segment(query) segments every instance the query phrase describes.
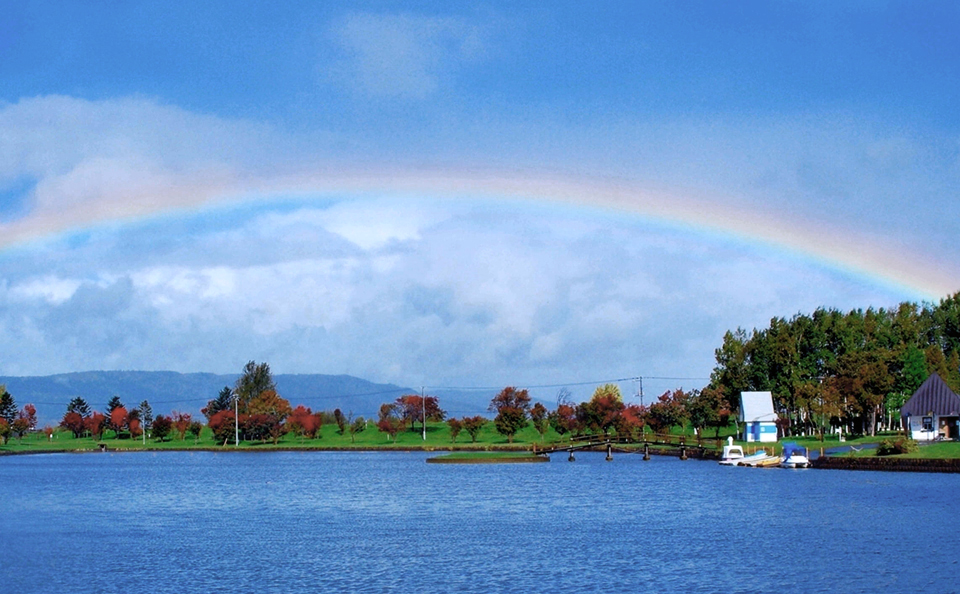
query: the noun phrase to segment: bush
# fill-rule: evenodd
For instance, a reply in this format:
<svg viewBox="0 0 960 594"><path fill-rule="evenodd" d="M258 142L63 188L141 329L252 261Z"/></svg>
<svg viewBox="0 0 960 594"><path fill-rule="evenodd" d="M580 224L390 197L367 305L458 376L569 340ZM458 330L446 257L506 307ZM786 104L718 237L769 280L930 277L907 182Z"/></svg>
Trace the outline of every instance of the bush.
<svg viewBox="0 0 960 594"><path fill-rule="evenodd" d="M911 453L917 451L919 447L916 441L905 437L899 437L895 439L887 439L880 442L877 449L877 456L884 456Z"/></svg>

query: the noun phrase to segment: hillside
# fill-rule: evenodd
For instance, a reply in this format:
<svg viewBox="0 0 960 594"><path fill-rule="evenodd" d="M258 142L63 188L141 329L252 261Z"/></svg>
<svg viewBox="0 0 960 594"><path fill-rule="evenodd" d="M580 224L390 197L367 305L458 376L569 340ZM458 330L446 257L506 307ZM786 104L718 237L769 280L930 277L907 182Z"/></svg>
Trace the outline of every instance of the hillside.
<svg viewBox="0 0 960 594"><path fill-rule="evenodd" d="M116 394L127 406L135 406L145 399L149 401L155 413L167 414L174 409L198 415L201 408L225 386L233 386L238 375L220 375L209 373L181 373L165 371L89 371L45 376L23 377L0 377L0 381L13 396L18 407L31 402L37 407L40 424L55 423L61 418L69 401L78 396L84 398L93 409L103 410L108 400ZM347 375L274 375L278 392L293 405L303 404L317 410L331 410L338 408L365 416L374 416L382 403L414 390L390 384L378 384Z"/></svg>

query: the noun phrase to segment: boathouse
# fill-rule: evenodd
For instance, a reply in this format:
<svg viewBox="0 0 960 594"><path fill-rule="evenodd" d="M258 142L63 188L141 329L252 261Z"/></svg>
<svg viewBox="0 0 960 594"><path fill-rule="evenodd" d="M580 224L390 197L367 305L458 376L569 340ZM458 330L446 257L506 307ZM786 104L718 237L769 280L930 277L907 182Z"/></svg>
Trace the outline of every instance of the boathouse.
<svg viewBox="0 0 960 594"><path fill-rule="evenodd" d="M958 439L958 419L960 419L960 396L953 392L940 376L935 373L930 375L901 409L901 417L912 439L920 441L931 441L938 438L947 439Z"/></svg>
<svg viewBox="0 0 960 594"><path fill-rule="evenodd" d="M741 392L740 401L739 421L744 424L744 440L748 442L776 442L778 438L776 422L777 416L774 410L771 391L758 391L756 392Z"/></svg>

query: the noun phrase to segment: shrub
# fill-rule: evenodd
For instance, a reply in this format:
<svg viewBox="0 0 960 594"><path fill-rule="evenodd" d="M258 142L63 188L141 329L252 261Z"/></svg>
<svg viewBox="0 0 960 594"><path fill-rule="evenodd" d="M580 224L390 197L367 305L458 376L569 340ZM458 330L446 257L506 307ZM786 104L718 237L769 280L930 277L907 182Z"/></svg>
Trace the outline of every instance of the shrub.
<svg viewBox="0 0 960 594"><path fill-rule="evenodd" d="M916 441L905 437L900 437L893 439L886 439L881 441L878 446L877 451L877 456L884 456L911 453L917 451L919 447Z"/></svg>

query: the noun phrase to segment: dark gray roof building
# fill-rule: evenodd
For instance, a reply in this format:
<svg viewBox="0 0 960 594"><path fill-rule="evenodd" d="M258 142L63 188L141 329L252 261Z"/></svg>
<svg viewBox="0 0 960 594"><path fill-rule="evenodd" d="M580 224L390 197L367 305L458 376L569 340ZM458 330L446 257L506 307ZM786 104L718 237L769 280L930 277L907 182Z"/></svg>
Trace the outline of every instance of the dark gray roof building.
<svg viewBox="0 0 960 594"><path fill-rule="evenodd" d="M960 416L960 397L950 389L940 376L934 373L921 385L915 393L904 405L901 409L901 417L914 416L923 416L928 415L932 412L934 416L943 417L949 417Z"/></svg>

